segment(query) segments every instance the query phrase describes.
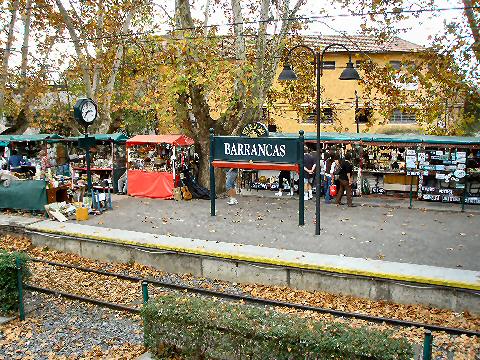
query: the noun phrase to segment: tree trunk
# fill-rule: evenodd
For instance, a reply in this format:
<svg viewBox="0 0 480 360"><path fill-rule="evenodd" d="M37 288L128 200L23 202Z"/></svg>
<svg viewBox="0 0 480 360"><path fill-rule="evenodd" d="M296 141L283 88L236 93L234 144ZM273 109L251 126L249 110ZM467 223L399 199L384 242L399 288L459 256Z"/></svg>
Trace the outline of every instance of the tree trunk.
<svg viewBox="0 0 480 360"><path fill-rule="evenodd" d="M200 148L196 151L199 152L199 176L198 180L199 184L210 190L210 168L209 159L210 145L209 136L206 136L202 139L196 139L196 145ZM216 168L215 171L215 176L216 194L220 194L225 192L225 182L226 182L224 169Z"/></svg>
<svg viewBox="0 0 480 360"><path fill-rule="evenodd" d="M103 106L104 116L100 123L100 127L105 133L110 127L112 121L110 111L111 113L111 105L115 82L121 63L122 58L124 50L124 46L122 42L118 46L113 63L112 70L109 78L105 88L105 93L104 102ZM133 15L134 11L132 8L127 14L120 33L122 35L127 33L129 29Z"/></svg>
<svg viewBox="0 0 480 360"><path fill-rule="evenodd" d="M7 79L8 67L9 59L11 51L11 47L14 39L14 28L17 17L17 13L19 5L19 0L12 1L11 18L9 23L7 39L5 49L3 54L2 65L0 71L0 132L2 131L1 127L6 125L3 122L3 118L5 102L6 83Z"/></svg>
<svg viewBox="0 0 480 360"><path fill-rule="evenodd" d="M80 67L82 70L83 81L85 86L86 94L87 97L91 98L93 97L92 88L87 60L82 51L79 38L77 34L72 20L62 3L61 0L56 0L56 3L72 40L76 52Z"/></svg>
<svg viewBox="0 0 480 360"><path fill-rule="evenodd" d="M475 13L472 8L474 3L470 0L462 0L465 8L465 14L467 18L472 35L473 35L474 43L472 47L477 61L480 61L480 40L479 23L479 19L477 19Z"/></svg>

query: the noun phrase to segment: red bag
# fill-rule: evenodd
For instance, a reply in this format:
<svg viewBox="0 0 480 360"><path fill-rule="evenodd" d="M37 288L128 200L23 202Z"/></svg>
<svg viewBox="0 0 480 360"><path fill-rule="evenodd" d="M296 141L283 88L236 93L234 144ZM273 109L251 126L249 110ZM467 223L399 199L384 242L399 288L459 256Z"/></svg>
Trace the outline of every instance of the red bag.
<svg viewBox="0 0 480 360"><path fill-rule="evenodd" d="M337 186L334 184L332 184L329 189L330 195L331 197L335 197L337 194Z"/></svg>

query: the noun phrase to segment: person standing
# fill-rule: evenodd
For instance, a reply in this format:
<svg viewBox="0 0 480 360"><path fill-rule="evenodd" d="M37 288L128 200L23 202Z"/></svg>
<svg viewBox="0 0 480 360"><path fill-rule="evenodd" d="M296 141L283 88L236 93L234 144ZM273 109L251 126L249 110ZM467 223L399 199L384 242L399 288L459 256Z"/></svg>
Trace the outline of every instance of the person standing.
<svg viewBox="0 0 480 360"><path fill-rule="evenodd" d="M304 193L304 200L308 200L313 198L312 183L315 176L315 169L316 167L315 160L311 154L309 149L306 146L304 149L304 182L305 186Z"/></svg>
<svg viewBox="0 0 480 360"><path fill-rule="evenodd" d="M332 155L328 153L326 161L324 163L324 181L323 186L324 184L325 203L330 203L331 199L330 192L330 188L333 182L332 181L332 172L331 174L332 166L334 169L334 159Z"/></svg>
<svg viewBox="0 0 480 360"><path fill-rule="evenodd" d="M290 191L289 195L293 197L293 184L291 180L291 178L290 171L286 170L281 170L279 176L279 188L277 193L274 194L277 196L282 196L282 190L286 190L285 187L285 181L288 183Z"/></svg>
<svg viewBox="0 0 480 360"><path fill-rule="evenodd" d="M236 198L236 182L238 174L238 169L234 168L231 168L227 171L226 176L226 187L227 193L229 196L229 201L226 203L229 205L234 205L238 204L238 200Z"/></svg>
<svg viewBox="0 0 480 360"><path fill-rule="evenodd" d="M126 195L128 191L128 171L126 170L121 176L118 180L117 183L118 188L117 189L119 194L124 195Z"/></svg>
<svg viewBox="0 0 480 360"><path fill-rule="evenodd" d="M337 205L341 205L341 200L343 196L343 192L346 191L347 197L347 205L350 207L354 207L352 200L352 195L353 173L353 167L350 161L351 157L350 153L346 153L344 160L340 162L340 168L338 173L339 177L340 186L338 191L336 201Z"/></svg>
<svg viewBox="0 0 480 360"><path fill-rule="evenodd" d="M20 167L20 163L22 160L22 156L18 154L17 150L15 149L14 148L11 152L11 156L9 158L8 163L8 167L10 171L14 171L19 169Z"/></svg>

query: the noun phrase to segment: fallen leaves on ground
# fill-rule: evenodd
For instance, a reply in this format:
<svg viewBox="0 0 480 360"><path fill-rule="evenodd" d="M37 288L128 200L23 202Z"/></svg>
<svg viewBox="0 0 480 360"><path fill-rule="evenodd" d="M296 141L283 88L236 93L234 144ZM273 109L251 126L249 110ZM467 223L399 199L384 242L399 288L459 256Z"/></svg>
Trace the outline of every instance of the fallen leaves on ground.
<svg viewBox="0 0 480 360"><path fill-rule="evenodd" d="M236 285L249 295L267 299L290 302L332 309L405 320L478 331L480 327L480 318L466 312L458 313L449 310L433 308L420 305L405 305L316 291L296 290L288 287L270 286L255 284L236 284L215 280L215 285L225 289ZM32 263L32 284L113 302L131 305L133 303L140 304L140 284L118 279L114 277L82 272L78 270L62 268L39 263ZM123 264L117 263L110 263L87 259L80 256L43 248L35 248L27 238L6 235L0 238L0 247L10 251L26 251L30 256L41 259L143 277L159 277L167 274L149 267L134 263ZM344 322L353 327L368 326L379 330L394 329L394 336L406 338L413 342L422 343L424 334L423 329L394 327L389 325L369 323L365 321L340 317L308 311L300 311L289 308L282 308L281 312L294 313L304 316L336 322ZM443 348L461 352L458 358L473 359L469 355L480 352L480 339L475 337L459 336L452 336L442 333L435 333L435 343ZM211 289L212 285L197 283L206 279L196 278L190 274L179 275L186 284ZM165 292L159 289L152 289L152 294L160 296ZM10 338L25 335L12 332Z"/></svg>

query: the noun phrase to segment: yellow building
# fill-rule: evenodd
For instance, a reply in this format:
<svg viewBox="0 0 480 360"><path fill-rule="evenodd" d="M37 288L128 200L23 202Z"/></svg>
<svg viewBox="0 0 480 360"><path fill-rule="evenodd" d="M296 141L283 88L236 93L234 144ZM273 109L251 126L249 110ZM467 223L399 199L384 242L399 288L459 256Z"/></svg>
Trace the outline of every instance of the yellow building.
<svg viewBox="0 0 480 360"><path fill-rule="evenodd" d="M342 48L333 47L325 54L321 82L323 90L322 97L322 112L325 120L320 131L326 131L357 132L355 113L357 108L360 132L374 132L378 133L399 132L408 132L417 130L415 113L406 113L397 108L386 117L380 113L381 106L374 101L367 103L362 96L362 88L358 81L345 81L338 79L348 60L348 53ZM352 36L348 38L341 36L323 36L321 37L304 37L304 43L314 49L321 49L330 44L339 43L344 45L351 50L352 60L357 69L362 77L361 64L367 59L382 66L389 64L395 69L400 69L405 62L413 62L424 47L396 37L388 43L378 44L376 38L365 36ZM270 122L276 124L278 132L297 133L301 128L306 132L316 132L316 119L314 113L301 116L283 101L276 102L276 108L269 113ZM420 90L417 83L409 83L405 84L397 84L403 90L415 92ZM295 54L292 54L290 62L295 70ZM273 87L279 88L283 85L277 80ZM277 76L283 68L283 64L279 65ZM365 125L369 119L373 126Z"/></svg>

